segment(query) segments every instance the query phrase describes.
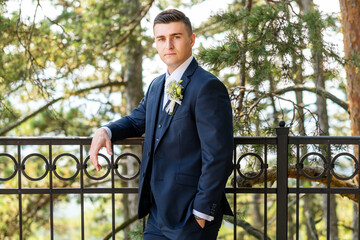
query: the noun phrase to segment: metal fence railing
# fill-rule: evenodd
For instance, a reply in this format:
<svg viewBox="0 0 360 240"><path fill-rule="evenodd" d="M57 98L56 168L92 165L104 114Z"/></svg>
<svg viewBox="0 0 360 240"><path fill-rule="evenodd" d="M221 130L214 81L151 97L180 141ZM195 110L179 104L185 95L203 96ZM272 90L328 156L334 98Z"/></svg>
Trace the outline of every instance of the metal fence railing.
<svg viewBox="0 0 360 240"><path fill-rule="evenodd" d="M329 204L331 195L341 195L359 204L360 187L353 181L360 176L359 156L354 155L360 143L360 137L301 137L289 136L289 129L283 126L276 129L276 137L234 137L234 170L226 189L227 196L235 213L241 212L242 205L247 194L254 194L260 196L261 204L262 223L253 226L237 214L232 218L224 219L232 224L232 232L228 239L242 239L239 233L245 229L255 239L289 239L289 228L294 227L293 239L301 239L301 208L300 200L304 194L319 194L326 197ZM116 196L124 194L137 194L137 187L123 187L115 184L119 181L136 181L139 173L141 156L123 150L125 146L139 145L141 149L143 142L142 138L127 139L114 143L112 147L119 147L113 156L100 153L100 157L107 168L97 174L92 169L88 154L91 138L45 138L41 137L29 138L1 137L0 142L0 196L11 195L18 198L16 219L19 239L23 239L23 222L24 196L30 194L34 195L41 194L49 197L49 238L54 240L54 210L55 196L70 194L79 196L80 212L80 232L81 239L88 239L85 235L85 210L84 195L99 194L109 194L111 198L111 238L116 239L116 224L120 224L116 215ZM324 237L330 240L331 232L331 206L327 204L324 221L325 225ZM131 159L135 168L130 172L124 172L124 166L125 159ZM107 180L108 185L100 184L90 187L87 182L100 182ZM42 187L31 187L31 183L41 182L47 181ZM268 229L272 221L276 222L275 226ZM31 167L35 161L40 168ZM289 212L290 203L294 212ZM359 223L356 229L351 230L359 232ZM250 232L249 228L257 231ZM276 210L271 210L274 205Z"/></svg>

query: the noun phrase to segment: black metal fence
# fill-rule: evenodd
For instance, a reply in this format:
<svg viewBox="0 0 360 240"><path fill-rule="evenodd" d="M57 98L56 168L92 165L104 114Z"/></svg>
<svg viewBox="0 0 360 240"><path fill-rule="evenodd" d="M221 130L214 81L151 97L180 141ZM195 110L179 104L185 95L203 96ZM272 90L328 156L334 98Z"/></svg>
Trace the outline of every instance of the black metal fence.
<svg viewBox="0 0 360 240"><path fill-rule="evenodd" d="M235 137L234 156L234 170L226 190L234 212L239 212L244 194L255 194L261 196L263 204L263 222L257 234L249 233L256 239L270 239L270 235L281 240L289 238L289 224L295 227L295 232L292 236L293 239L305 239L300 235L301 213L300 199L303 194L320 194L327 197L327 202L330 202L330 195L340 194L360 204L360 187L352 181L360 175L359 156L355 156L353 152L360 144L360 137L299 137L289 136L289 128L279 126L276 130L276 137ZM112 239L117 239L115 234L116 218L115 214L116 204L115 196L123 194L137 194L137 187L122 187L116 186L116 181L136 181L139 173L140 157L130 153L119 152L111 156L100 154L100 158L107 167L100 175L94 175L95 171L90 171L91 165L88 154L89 146L91 142L91 138L12 138L2 137L0 141L0 196L9 195L17 196L18 202L18 213L17 218L19 239L23 239L23 196L29 194L44 194L49 196L49 239L54 239L54 196L61 194L76 194L80 197L81 225L81 239L88 239L85 235L85 219L84 194L111 194L112 230ZM227 218L232 224L233 228L230 239L242 239L238 234L244 223L243 217L236 215L231 219ZM134 163L138 165L130 175L122 174L122 160L130 157ZM325 215L325 238L329 240L331 235L330 228L331 216L330 212L334 211L328 203ZM36 159L45 166L38 176L33 176L28 164ZM142 145L143 141L142 137L115 142L113 146ZM47 187L37 188L22 187L24 180L32 182L43 181L45 178L48 182ZM101 181L105 178L110 179L110 186L86 187L85 181ZM70 175L65 176L61 169L64 164L60 164L63 158L67 158L73 164ZM276 211L270 214L274 216L276 234L268 229L269 223L270 205L275 205ZM79 184L63 187L57 186L53 181L68 182L79 178ZM290 215L296 217L289 221L289 199L294 199L295 205L295 212ZM42 150L38 152L28 152L27 146L42 146ZM16 181L17 188L10 188L5 184L10 181ZM304 186L303 181L307 181L322 184L318 185ZM75 155L73 150L66 150L66 145L77 148ZM62 147L62 153L53 153L56 147ZM359 223L357 228L351 231L360 231ZM13 165L13 171L7 169ZM271 201L269 196L274 196ZM357 211L357 219L360 214ZM7 171L4 171L6 165Z"/></svg>

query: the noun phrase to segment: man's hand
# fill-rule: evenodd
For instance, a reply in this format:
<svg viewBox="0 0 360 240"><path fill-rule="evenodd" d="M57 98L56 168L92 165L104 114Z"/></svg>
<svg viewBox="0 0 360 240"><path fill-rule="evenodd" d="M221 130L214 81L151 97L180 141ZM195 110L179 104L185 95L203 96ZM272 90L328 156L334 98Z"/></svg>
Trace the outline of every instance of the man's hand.
<svg viewBox="0 0 360 240"><path fill-rule="evenodd" d="M111 142L111 141L105 129L101 128L99 128L95 133L91 143L90 152L90 158L97 171L101 170L103 168L99 165L98 158L98 154L100 150L102 147L106 147L108 155L112 155Z"/></svg>
<svg viewBox="0 0 360 240"><path fill-rule="evenodd" d="M205 226L205 219L202 219L195 216L195 220L197 221L201 228L204 228Z"/></svg>

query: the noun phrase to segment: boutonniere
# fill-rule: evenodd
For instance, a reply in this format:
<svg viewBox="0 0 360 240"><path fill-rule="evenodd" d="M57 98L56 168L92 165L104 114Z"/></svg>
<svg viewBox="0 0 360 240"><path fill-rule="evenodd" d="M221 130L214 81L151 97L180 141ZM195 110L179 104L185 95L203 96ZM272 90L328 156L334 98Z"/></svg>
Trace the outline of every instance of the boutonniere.
<svg viewBox="0 0 360 240"><path fill-rule="evenodd" d="M170 101L170 102L166 108L165 111L170 115L172 115L176 103L180 105L181 105L181 101L183 98L182 92L183 86L179 84L183 81L181 79L179 82L173 81L169 82L167 86L166 87L166 91L168 98Z"/></svg>

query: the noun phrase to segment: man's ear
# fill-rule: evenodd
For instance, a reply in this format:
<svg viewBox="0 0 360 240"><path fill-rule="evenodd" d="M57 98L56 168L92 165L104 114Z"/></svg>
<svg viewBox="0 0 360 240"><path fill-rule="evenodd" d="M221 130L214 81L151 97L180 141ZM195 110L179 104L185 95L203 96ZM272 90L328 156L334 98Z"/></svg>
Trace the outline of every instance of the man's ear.
<svg viewBox="0 0 360 240"><path fill-rule="evenodd" d="M193 47L195 42L195 34L194 33L190 36L191 46L192 47Z"/></svg>

